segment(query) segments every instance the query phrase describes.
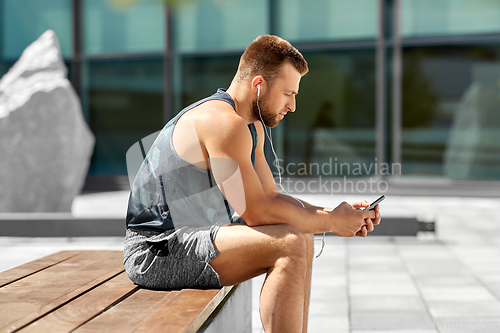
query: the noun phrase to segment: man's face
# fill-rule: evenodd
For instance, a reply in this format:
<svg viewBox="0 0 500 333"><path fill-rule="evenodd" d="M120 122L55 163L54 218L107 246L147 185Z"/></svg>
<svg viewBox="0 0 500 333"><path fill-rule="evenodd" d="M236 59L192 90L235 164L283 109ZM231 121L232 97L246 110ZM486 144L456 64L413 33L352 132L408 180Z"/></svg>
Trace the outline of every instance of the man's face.
<svg viewBox="0 0 500 333"><path fill-rule="evenodd" d="M294 66L286 62L281 68L271 87L268 86L264 93L261 92L257 107L257 98L252 105L252 110L255 120L263 120L265 125L272 128L276 127L281 119L285 116L287 112L294 112L296 104L295 101L295 96L298 92L301 76ZM259 116L259 106L261 114Z"/></svg>

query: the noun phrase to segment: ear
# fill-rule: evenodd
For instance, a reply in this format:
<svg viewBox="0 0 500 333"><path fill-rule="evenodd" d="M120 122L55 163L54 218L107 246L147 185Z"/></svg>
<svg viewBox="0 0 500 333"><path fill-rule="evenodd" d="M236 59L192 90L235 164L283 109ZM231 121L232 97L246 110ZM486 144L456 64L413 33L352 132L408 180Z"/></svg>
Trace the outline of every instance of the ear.
<svg viewBox="0 0 500 333"><path fill-rule="evenodd" d="M251 89L256 95L258 91L257 85L258 87L260 84L261 95L264 88L265 81L264 79L261 75L257 75L252 79L251 84Z"/></svg>

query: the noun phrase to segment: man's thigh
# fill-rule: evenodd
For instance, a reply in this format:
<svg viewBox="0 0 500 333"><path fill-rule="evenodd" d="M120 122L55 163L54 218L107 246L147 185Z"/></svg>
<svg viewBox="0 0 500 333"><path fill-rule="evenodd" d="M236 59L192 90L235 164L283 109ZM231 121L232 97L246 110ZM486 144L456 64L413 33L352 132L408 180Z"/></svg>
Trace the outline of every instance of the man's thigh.
<svg viewBox="0 0 500 333"><path fill-rule="evenodd" d="M219 275L220 279L222 285L230 285L237 284L267 272L269 268L273 267L276 261L281 255L282 244L281 240L292 234L301 234L295 227L285 224L279 224L277 225L271 225L252 227L244 225L233 225L221 227L217 233L215 240L215 246L220 254L209 263Z"/></svg>

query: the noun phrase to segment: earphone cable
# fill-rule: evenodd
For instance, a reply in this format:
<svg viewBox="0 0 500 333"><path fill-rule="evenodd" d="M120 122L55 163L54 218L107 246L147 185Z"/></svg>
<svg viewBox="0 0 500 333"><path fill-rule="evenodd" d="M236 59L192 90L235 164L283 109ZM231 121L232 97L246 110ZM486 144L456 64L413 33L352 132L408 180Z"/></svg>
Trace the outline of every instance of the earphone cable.
<svg viewBox="0 0 500 333"><path fill-rule="evenodd" d="M279 167L279 160L274 148L272 140L272 130L273 129L269 128L270 135L267 131L267 126L263 120L259 104L260 91L260 87L259 86L257 97L257 106L259 113L260 119L267 137L268 137L274 157L275 157L276 165L275 165L278 172L279 180L279 184L282 190L288 195L292 198L294 199L301 204L304 209L305 209L305 207L301 200L290 194L286 191L282 185L282 180L281 173ZM323 252L323 251L325 244L325 234L327 233L323 233L321 241L322 241L322 246L320 251L316 258L319 258ZM307 234L308 237L315 241L316 239Z"/></svg>

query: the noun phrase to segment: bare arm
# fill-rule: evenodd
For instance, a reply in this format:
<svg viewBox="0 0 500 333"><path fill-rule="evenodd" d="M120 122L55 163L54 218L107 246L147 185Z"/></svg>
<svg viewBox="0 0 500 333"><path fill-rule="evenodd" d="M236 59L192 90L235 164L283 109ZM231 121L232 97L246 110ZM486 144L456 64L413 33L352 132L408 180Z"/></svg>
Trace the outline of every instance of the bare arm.
<svg viewBox="0 0 500 333"><path fill-rule="evenodd" d="M280 200L285 201L308 210L320 210L328 212L333 210L333 208L322 207L313 205L308 203L302 199L293 196L284 194L277 192L274 197Z"/></svg>
<svg viewBox="0 0 500 333"><path fill-rule="evenodd" d="M213 175L229 202L250 226L266 225L287 223L294 226L304 233L312 233L333 232L340 236L353 236L365 225L364 218L375 218L375 213L359 211L345 202L332 211L304 209L284 200L268 195L270 189L268 180L262 180L258 174L263 156L263 140L260 140L256 155L256 165L254 170L251 160L252 138L247 126L241 118L230 108L230 112L217 112L217 117L208 117L198 120L195 124L201 143L206 149L210 160L224 161L224 160L236 162L236 170L229 178L224 163L210 163ZM269 170L268 178L273 176Z"/></svg>
<svg viewBox="0 0 500 333"><path fill-rule="evenodd" d="M335 209L327 207L322 207L310 204L303 200L292 196L281 193L278 190L267 161L266 162L263 149L265 138L264 131L261 123L255 123L259 136L259 143L256 152L256 163L255 168L267 195L271 197L275 198L310 211L316 211L331 212ZM372 226L380 223L380 219L379 206L377 205L374 210L375 212L375 218L373 220L369 218L365 219L365 223L359 231L357 231L356 236L366 236L367 232L373 231L374 227ZM350 203L353 209L360 210L368 207L367 201L358 201Z"/></svg>

